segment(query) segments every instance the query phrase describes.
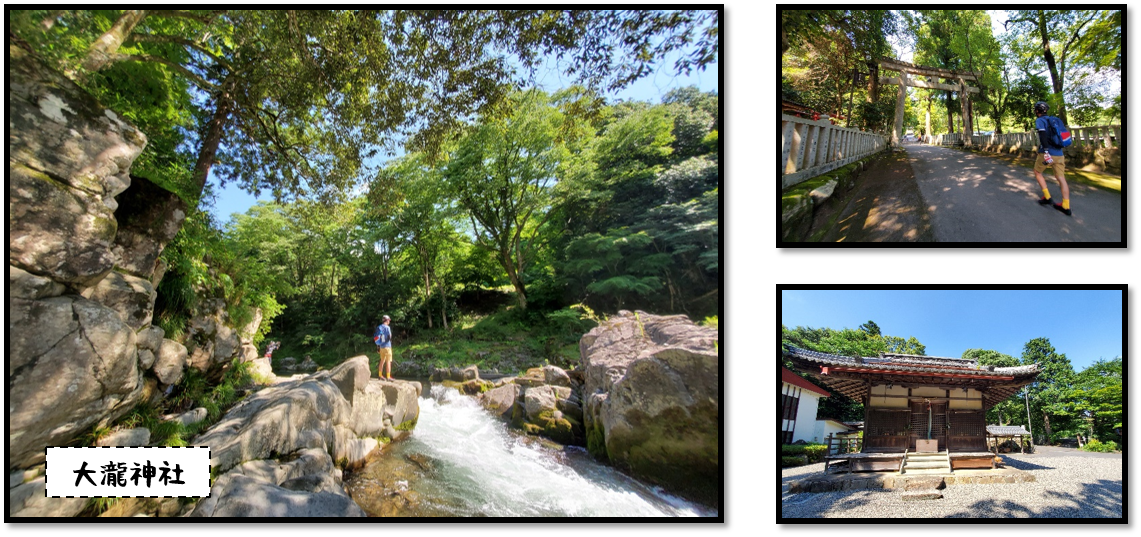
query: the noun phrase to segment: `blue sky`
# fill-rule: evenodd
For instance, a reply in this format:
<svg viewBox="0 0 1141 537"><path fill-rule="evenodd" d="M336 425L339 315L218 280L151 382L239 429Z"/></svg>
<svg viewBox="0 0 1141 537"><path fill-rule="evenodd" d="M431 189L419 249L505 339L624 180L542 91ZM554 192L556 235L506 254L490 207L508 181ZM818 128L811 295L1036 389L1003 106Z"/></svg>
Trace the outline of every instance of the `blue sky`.
<svg viewBox="0 0 1141 537"><path fill-rule="evenodd" d="M703 91L719 90L718 81L719 63L714 63L706 67L705 71L695 71L688 75L674 75L672 66L676 55L671 55L666 58L658 72L649 75L635 82L620 92L606 94L607 99L639 100L658 103L664 95L672 89L694 85ZM223 225L229 220L232 213L243 213L259 200L272 201L272 194L264 191L259 199L232 183L228 184L222 190L217 188L218 180L212 171L209 180L218 192L211 211L219 225ZM548 91L554 91L573 84L573 80L561 74L549 61L547 67L536 74L536 80L542 88Z"/></svg>
<svg viewBox="0 0 1141 537"><path fill-rule="evenodd" d="M1065 353L1078 372L1100 358L1110 359L1122 355L1122 293L1118 291L1084 290L1062 291L1054 290L783 290L781 300L781 323L789 327L801 326L838 329L855 328L872 319L885 335L904 337L914 336L926 347L927 355L959 358L966 349L975 348L995 350L1019 358L1026 342L1037 337L1047 337L1058 353Z"/></svg>

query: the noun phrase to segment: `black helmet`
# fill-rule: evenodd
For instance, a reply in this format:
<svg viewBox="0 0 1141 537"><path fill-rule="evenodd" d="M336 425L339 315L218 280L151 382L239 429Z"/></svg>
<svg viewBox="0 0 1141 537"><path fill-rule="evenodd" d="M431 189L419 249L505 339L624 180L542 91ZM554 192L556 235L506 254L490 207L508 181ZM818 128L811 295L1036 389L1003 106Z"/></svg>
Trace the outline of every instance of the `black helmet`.
<svg viewBox="0 0 1141 537"><path fill-rule="evenodd" d="M1047 103L1043 101L1039 101L1035 103L1034 108L1035 113L1040 113L1044 114L1048 112L1049 107Z"/></svg>

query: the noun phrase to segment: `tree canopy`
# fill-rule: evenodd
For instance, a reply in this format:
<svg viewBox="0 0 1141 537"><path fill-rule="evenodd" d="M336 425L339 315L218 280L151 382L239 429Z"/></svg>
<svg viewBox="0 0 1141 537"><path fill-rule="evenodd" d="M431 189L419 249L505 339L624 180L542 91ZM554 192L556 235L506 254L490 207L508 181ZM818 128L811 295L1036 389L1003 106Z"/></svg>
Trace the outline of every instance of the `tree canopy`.
<svg viewBox="0 0 1141 537"><path fill-rule="evenodd" d="M1051 114L1077 126L1103 125L1120 122L1121 36L1121 10L1025 10L1000 12L949 10L782 10L782 99L843 119L842 125L880 132L891 130L897 89L885 92L879 88L880 74L876 60L881 57L903 59L917 65L978 73L979 93L970 95L968 111L976 130L993 130L997 133L1032 130L1035 101L1049 101ZM930 113L932 135L962 130L962 99L956 90L910 88L904 127L925 130Z"/></svg>
<svg viewBox="0 0 1141 537"><path fill-rule="evenodd" d="M547 56L565 60L566 71L592 89L617 89L653 72L667 54L678 53L672 69L679 74L702 68L716 61L719 23L717 10L659 11L455 10L169 10L85 11L9 11L13 33L87 86L105 85L99 74L133 62L152 66L150 77L180 79L160 86L166 95L197 114L195 124L181 123L195 156L183 155L184 191L197 200L214 165L221 181L237 181L250 192L271 191L278 200L296 196L336 198L369 173L367 161L384 151L395 152L407 137L411 148L434 155L476 115L490 115L511 92L522 87Z"/></svg>

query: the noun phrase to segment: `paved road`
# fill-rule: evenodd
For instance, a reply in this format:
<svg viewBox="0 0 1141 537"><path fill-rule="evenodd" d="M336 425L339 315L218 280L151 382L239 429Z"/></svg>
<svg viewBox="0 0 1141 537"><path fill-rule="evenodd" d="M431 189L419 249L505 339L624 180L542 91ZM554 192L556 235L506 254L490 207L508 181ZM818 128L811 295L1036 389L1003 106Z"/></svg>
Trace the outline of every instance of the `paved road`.
<svg viewBox="0 0 1141 537"><path fill-rule="evenodd" d="M998 159L953 149L917 144L904 144L929 213L937 242L993 242L1076 241L1087 242L1104 241L1119 242L1121 238L1121 197L1118 193L1070 182L1072 218L1050 207L1035 203L1042 193L1030 169L1010 164ZM1060 186L1048 175L1048 184L1052 197L1061 200Z"/></svg>
<svg viewBox="0 0 1141 537"><path fill-rule="evenodd" d="M1035 446L1036 453L1021 454L1016 452L1001 455L1019 455L1027 457L1039 456L1050 457L1064 456L1069 457L1094 458L1111 458L1122 459L1122 453L1110 453L1090 452L1082 451L1076 448L1072 448L1056 446Z"/></svg>

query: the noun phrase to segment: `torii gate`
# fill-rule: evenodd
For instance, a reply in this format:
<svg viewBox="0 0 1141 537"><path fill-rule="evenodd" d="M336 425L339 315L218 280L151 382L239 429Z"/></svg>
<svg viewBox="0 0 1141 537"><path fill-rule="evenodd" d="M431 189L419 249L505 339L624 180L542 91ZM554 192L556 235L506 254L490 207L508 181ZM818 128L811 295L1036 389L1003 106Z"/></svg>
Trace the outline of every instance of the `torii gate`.
<svg viewBox="0 0 1141 537"><path fill-rule="evenodd" d="M966 84L967 79L977 83L980 73L921 66L888 58L880 58L879 63L881 70L898 71L900 77L879 77L880 85L895 84L899 87L894 126L891 139L893 145L899 145L899 134L903 128L904 106L907 86L960 92L962 103L961 109L964 133L974 132L970 114L970 93L979 93L979 89ZM957 80L958 84L947 84L936 82L940 78ZM926 118L926 132L930 135L930 116L928 111ZM924 76L926 80L908 79L908 74ZM965 135L964 144L970 144L970 137Z"/></svg>

